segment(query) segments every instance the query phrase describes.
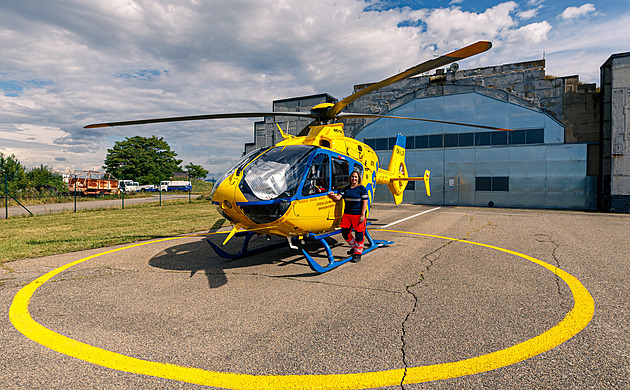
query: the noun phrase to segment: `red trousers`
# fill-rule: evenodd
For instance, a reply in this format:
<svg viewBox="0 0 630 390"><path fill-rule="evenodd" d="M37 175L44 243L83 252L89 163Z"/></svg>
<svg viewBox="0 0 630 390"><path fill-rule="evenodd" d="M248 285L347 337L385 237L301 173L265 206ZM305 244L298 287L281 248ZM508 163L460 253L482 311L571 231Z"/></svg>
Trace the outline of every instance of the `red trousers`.
<svg viewBox="0 0 630 390"><path fill-rule="evenodd" d="M349 244L354 250L354 254L362 254L363 249L364 245L364 234L366 227L366 223L365 219L362 223L359 223L360 215L343 214L340 226L342 231L342 236ZM355 230L356 234L356 241L350 232L350 230Z"/></svg>

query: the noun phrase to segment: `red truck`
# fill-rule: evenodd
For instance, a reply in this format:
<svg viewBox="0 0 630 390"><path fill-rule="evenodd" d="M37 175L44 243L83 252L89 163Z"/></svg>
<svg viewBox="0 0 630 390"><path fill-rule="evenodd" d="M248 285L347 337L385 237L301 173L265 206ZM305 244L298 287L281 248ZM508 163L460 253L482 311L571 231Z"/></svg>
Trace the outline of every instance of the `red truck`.
<svg viewBox="0 0 630 390"><path fill-rule="evenodd" d="M116 195L119 193L118 180L109 173L98 171L78 171L68 175L68 188L70 192L76 192L77 194L98 196L103 195Z"/></svg>

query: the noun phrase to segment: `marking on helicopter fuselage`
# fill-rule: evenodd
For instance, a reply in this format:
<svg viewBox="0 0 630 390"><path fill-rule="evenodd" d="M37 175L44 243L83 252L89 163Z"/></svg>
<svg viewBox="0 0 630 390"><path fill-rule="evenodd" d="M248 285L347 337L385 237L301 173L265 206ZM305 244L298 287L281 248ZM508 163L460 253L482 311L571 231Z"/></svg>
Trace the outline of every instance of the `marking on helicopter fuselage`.
<svg viewBox="0 0 630 390"><path fill-rule="evenodd" d="M53 277L76 265L100 256L140 246L171 240L208 235L200 234L165 238L126 246L89 256L64 265L38 278L21 289L14 298L9 311L9 317L16 329L35 342L63 354L88 362L116 370L197 384L234 389L252 388L281 389L350 389L382 387L400 385L401 377L408 384L440 380L485 372L517 363L552 349L573 337L588 325L594 314L594 302L592 296L577 278L556 267L524 254L495 246L464 240L428 234L379 229L373 230L422 236L481 246L523 258L548 269L567 284L573 295L574 306L558 324L541 334L511 347L476 357L453 362L381 371L343 374L301 375L254 375L224 372L218 372L139 359L96 347L67 337L53 331L36 322L30 315L29 303L37 289Z"/></svg>

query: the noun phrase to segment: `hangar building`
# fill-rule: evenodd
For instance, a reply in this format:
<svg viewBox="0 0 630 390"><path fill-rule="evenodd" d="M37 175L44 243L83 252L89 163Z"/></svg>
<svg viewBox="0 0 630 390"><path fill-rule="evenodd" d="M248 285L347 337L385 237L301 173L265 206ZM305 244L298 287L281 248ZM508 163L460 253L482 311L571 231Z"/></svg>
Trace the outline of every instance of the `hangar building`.
<svg viewBox="0 0 630 390"><path fill-rule="evenodd" d="M427 197L422 187L410 182L404 195L404 203L448 205L462 205L630 211L630 150L626 139L630 101L630 53L613 55L602 67L601 94L594 84L582 84L577 76L557 77L545 75L545 60L527 62L464 70L452 65L447 69L438 69L435 73L402 81L367 95L353 102L343 111L433 119L514 129L506 132L445 124L387 119L358 119L346 121L345 132L371 146L378 154L382 165L387 165L396 136L399 132L407 137L407 166L411 176L421 176L426 168L431 171L431 197ZM283 117L270 117L254 125L254 142L245 145L246 151L274 144L281 139L275 123L291 134L297 134L309 121ZM274 101L274 111L306 111L318 103L337 101L333 96L323 94ZM378 186L375 201L392 202L391 195L384 186ZM355 85L355 91L368 85Z"/></svg>

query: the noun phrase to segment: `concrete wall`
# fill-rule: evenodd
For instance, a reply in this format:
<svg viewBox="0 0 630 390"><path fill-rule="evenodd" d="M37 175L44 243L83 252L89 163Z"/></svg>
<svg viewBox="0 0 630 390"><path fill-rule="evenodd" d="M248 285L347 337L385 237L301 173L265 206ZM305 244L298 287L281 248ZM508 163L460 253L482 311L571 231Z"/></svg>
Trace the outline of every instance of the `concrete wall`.
<svg viewBox="0 0 630 390"><path fill-rule="evenodd" d="M547 113L565 126L565 139L567 143L598 143L600 119L599 95L594 84L581 84L578 76L556 77L545 75L545 60L532 61L483 68L453 71L439 71L433 75L422 76L402 81L372 93L352 103L345 109L350 112L384 113L412 100L426 97L475 92L507 102L514 103ZM357 119L346 125L346 134L353 136L373 120L363 120ZM355 85L355 91L363 88L370 84Z"/></svg>
<svg viewBox="0 0 630 390"><path fill-rule="evenodd" d="M630 53L621 53L611 56L601 68L602 90L602 143L601 152L602 156L601 183L603 196L600 207L605 210L630 212L630 141L628 131L630 127Z"/></svg>

